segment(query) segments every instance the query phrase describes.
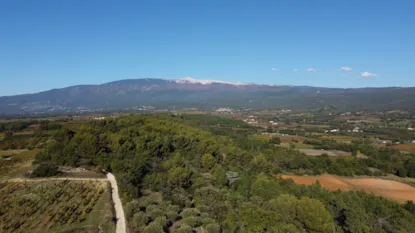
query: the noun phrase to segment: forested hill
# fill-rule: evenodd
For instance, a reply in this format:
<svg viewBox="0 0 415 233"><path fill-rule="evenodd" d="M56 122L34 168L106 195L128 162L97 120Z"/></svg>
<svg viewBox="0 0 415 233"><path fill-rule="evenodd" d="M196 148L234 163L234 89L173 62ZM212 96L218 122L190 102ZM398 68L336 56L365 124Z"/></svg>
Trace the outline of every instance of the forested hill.
<svg viewBox="0 0 415 233"><path fill-rule="evenodd" d="M255 137L240 136L221 130L218 135L216 129L208 130L212 121L203 119L199 117L156 115L154 116L134 116L90 122L69 128L60 129L42 152L36 158L37 162L77 166L87 164L111 171L116 175L123 198L127 220L131 232L207 232L211 233L228 232L254 233L271 232L279 233L322 232L412 232L415 227L415 210L413 202L402 205L383 198L360 192L330 192L323 189L317 184L310 186L299 186L290 181L274 178L273 174L283 171L295 171L295 170L324 172L348 171L352 175L356 172L369 172L367 161L374 167L379 162L374 151L371 159L348 161L340 159L332 161L327 157L316 158L304 156L292 150L276 147L272 142ZM396 154L384 162L390 166L399 166L412 157L404 157ZM194 127L195 124L204 124L204 129ZM235 123L230 121L223 124L230 126Z"/></svg>
<svg viewBox="0 0 415 233"><path fill-rule="evenodd" d="M211 109L220 107L275 108L307 109L311 107L321 107L332 105L342 109L377 110L413 109L415 105L415 88L367 88L351 89L296 86L284 86L234 83L212 81L208 82L202 82L192 79L165 80L161 79L135 79L133 80L124 80L98 85L82 85L50 90L34 94L0 97L0 114L53 113L123 110L135 110L143 106L151 106L159 108L171 108L190 107Z"/></svg>

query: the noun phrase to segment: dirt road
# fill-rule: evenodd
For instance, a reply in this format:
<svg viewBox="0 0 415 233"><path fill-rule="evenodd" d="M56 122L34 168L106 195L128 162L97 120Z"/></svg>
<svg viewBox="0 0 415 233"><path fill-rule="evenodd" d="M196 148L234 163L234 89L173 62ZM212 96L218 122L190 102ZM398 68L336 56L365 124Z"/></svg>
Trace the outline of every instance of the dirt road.
<svg viewBox="0 0 415 233"><path fill-rule="evenodd" d="M112 173L107 173L107 177L110 183L111 183L112 191L112 198L114 203L114 207L116 212L116 216L117 220L116 225L116 233L126 233L126 224L124 212L120 197L119 196L118 188L117 183L115 178Z"/></svg>

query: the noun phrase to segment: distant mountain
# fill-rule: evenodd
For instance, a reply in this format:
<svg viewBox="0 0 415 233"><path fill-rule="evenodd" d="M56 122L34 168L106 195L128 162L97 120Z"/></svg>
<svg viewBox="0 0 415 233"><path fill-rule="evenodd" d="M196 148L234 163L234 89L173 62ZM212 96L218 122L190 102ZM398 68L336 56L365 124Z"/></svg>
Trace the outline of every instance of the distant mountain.
<svg viewBox="0 0 415 233"><path fill-rule="evenodd" d="M189 107L206 108L231 107L266 108L282 108L301 109L333 105L340 108L351 109L385 110L396 109L415 109L415 88L399 88L395 87L381 88L359 88L355 89L325 88L302 86L289 86L267 85L248 83L238 83L209 80L197 80L189 78L171 80L163 79L141 79L123 80L97 85L80 85L46 91L40 93L0 97L0 114L54 113L92 111L124 109L136 109L142 106L153 106L157 108L172 108Z"/></svg>

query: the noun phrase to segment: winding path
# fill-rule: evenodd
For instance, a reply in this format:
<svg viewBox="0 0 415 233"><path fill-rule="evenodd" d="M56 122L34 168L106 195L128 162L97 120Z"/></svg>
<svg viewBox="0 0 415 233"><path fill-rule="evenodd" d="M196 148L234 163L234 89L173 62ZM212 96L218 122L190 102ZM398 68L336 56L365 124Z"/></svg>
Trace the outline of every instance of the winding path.
<svg viewBox="0 0 415 233"><path fill-rule="evenodd" d="M111 183L112 191L112 197L116 214L117 221L116 224L116 233L126 233L126 224L124 212L120 197L119 196L118 188L116 180L113 174L109 173L107 173L107 177L110 183Z"/></svg>

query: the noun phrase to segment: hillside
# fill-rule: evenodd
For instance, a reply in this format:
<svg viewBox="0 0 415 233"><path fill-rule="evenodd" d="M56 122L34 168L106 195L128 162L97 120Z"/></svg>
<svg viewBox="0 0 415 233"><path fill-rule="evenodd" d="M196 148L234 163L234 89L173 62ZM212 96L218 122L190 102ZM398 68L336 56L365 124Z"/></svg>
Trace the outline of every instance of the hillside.
<svg viewBox="0 0 415 233"><path fill-rule="evenodd" d="M405 109L412 109L415 105L415 88L398 88L394 87L382 88L365 88L353 89L325 88L302 86L284 86L237 83L219 81L203 80L198 81L190 78L172 80L158 79L143 79L123 80L97 85L81 85L51 90L33 94L0 97L0 114L52 113L115 110L120 109L133 110L142 106L153 106L157 108L191 107L202 108L230 107L267 108L287 108L300 109L333 105L341 108L366 109L372 110Z"/></svg>

